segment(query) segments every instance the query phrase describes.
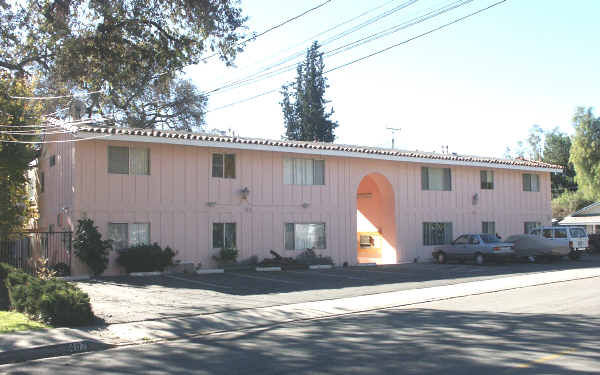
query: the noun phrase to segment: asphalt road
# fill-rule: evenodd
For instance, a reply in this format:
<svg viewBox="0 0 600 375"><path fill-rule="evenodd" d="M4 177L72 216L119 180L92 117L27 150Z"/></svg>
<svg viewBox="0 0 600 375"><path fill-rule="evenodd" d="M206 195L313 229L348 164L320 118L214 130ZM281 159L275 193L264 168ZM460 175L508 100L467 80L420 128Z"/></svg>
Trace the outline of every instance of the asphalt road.
<svg viewBox="0 0 600 375"><path fill-rule="evenodd" d="M106 351L33 361L0 367L0 373L19 374L76 374L109 373L132 374L298 374L586 374L600 374L600 277L420 304L405 308L391 309L245 331L169 342L125 347Z"/></svg>

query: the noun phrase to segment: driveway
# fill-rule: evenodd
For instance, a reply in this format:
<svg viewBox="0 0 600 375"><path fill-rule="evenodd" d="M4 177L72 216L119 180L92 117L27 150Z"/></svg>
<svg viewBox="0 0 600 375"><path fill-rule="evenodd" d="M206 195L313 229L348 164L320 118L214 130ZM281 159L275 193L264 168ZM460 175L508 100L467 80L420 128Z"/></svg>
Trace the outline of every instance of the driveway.
<svg viewBox="0 0 600 375"><path fill-rule="evenodd" d="M578 261L563 261L545 264L504 264L480 266L464 264L431 264L427 263L366 267L335 268L330 270L300 270L276 272L261 272L239 271L204 275L180 274L146 277L109 277L77 283L79 287L89 293L95 314L109 324L142 321L194 315L210 314L219 312L349 297L394 291L416 289L531 273L578 268L600 267L600 255L586 256Z"/></svg>

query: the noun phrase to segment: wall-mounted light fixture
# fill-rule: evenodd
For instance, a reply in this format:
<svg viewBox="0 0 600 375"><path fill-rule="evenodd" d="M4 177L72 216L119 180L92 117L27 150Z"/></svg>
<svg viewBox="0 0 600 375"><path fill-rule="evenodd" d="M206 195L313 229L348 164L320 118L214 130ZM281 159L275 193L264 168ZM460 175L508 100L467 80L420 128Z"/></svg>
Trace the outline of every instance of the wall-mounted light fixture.
<svg viewBox="0 0 600 375"><path fill-rule="evenodd" d="M247 199L249 194L250 194L250 191L248 187L245 187L240 190L241 199L245 200Z"/></svg>
<svg viewBox="0 0 600 375"><path fill-rule="evenodd" d="M306 209L307 208L310 206L310 203L304 202L301 206Z"/></svg>
<svg viewBox="0 0 600 375"><path fill-rule="evenodd" d="M477 193L475 193L472 198L472 203L473 205L477 205L479 198L479 194Z"/></svg>

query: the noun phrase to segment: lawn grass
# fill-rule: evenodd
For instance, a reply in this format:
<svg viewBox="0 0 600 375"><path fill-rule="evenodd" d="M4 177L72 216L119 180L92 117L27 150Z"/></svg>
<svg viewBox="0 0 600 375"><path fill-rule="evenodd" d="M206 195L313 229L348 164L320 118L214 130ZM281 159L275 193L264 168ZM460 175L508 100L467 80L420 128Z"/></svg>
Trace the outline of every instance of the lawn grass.
<svg viewBox="0 0 600 375"><path fill-rule="evenodd" d="M21 313L8 311L0 311L0 334L4 333L8 333L18 331L35 329L48 328L48 326L38 322L30 320L27 316Z"/></svg>

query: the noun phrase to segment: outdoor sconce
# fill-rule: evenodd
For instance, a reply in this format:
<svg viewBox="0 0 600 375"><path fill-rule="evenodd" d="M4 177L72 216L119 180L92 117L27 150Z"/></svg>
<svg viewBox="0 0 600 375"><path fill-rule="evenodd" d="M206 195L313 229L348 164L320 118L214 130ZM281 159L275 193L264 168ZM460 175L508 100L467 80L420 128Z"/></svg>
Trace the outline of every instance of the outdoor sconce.
<svg viewBox="0 0 600 375"><path fill-rule="evenodd" d="M247 188L249 187L244 187L244 188L240 190L241 199L245 200L247 199L250 192L251 191Z"/></svg>
<svg viewBox="0 0 600 375"><path fill-rule="evenodd" d="M216 202L208 202L205 204L209 207L214 207L216 204Z"/></svg>
<svg viewBox="0 0 600 375"><path fill-rule="evenodd" d="M310 203L303 202L301 206L306 209L307 208L310 206Z"/></svg>
<svg viewBox="0 0 600 375"><path fill-rule="evenodd" d="M477 205L479 198L479 194L477 193L475 193L472 198L472 203L473 205Z"/></svg>

